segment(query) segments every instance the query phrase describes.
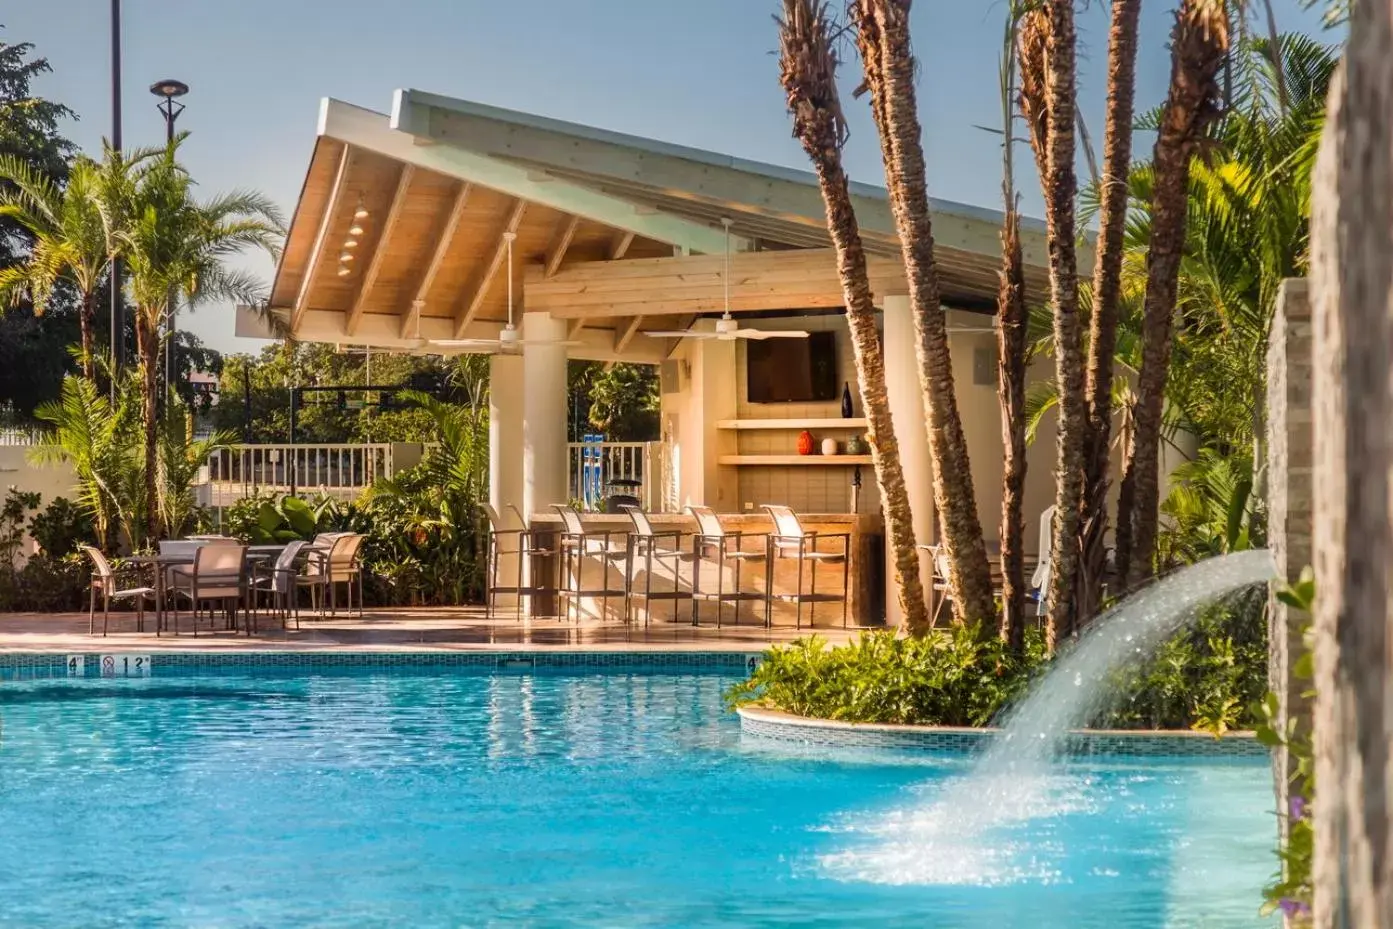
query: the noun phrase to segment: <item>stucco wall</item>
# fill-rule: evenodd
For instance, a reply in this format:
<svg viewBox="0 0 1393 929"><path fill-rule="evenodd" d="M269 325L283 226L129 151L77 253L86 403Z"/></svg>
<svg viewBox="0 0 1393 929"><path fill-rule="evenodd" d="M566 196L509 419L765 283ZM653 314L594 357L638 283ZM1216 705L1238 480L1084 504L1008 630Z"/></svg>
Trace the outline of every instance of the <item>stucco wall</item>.
<svg viewBox="0 0 1393 929"><path fill-rule="evenodd" d="M0 446L0 490L7 494L12 487L27 492L39 492L42 496L42 504L47 506L55 497L63 496L71 499L75 496L73 489L75 478L71 468L65 465L47 465L39 467L30 464L26 458L27 448L20 446ZM31 554L34 548L31 541L22 555Z"/></svg>

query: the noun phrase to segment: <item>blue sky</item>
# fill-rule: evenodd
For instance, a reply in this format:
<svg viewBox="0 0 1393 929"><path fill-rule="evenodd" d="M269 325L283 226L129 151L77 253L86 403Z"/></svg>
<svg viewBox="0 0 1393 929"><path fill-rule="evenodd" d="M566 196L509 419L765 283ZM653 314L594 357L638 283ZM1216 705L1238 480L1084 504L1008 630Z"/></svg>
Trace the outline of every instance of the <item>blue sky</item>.
<svg viewBox="0 0 1393 929"><path fill-rule="evenodd" d="M775 0L392 0L188 0L184 3L123 0L124 134L127 146L162 142L163 124L147 87L158 78L178 78L191 86L179 127L193 132L182 153L206 192L253 186L292 211L313 142L318 100L327 95L386 112L394 87L410 87L803 169L807 162L792 136L777 79ZM999 206L999 140L974 126L1000 124L997 70L1004 6L1002 0L919 0L913 18L930 189L933 196L987 206ZM96 150L110 130L108 4L99 0L51 0L10 6L1 17L6 42L32 41L55 69L35 89L80 114L67 135L85 149ZM1081 16L1080 101L1097 145L1101 145L1107 4L1092 0ZM1166 40L1174 1L1144 3L1138 83L1138 109L1161 102L1168 74ZM874 131L864 101L846 101L853 125L847 165L857 181L884 183ZM247 350L256 345L233 338L230 307L207 306L180 321L218 349ZM1300 10L1298 0L1273 0L1280 29L1319 32L1318 15ZM1041 198L1025 152L1018 159L1025 210L1039 216ZM253 258L247 265L270 280L271 261ZM1138 137L1138 155L1149 151L1150 137ZM843 74L850 86L854 61Z"/></svg>

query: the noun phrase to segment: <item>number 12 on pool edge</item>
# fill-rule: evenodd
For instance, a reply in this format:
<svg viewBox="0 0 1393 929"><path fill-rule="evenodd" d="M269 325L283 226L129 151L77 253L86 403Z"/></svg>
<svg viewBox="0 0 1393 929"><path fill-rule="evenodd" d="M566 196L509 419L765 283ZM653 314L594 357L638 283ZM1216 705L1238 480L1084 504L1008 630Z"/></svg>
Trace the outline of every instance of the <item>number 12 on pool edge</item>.
<svg viewBox="0 0 1393 929"><path fill-rule="evenodd" d="M101 677L149 677L151 673L151 655L138 655L122 654L120 655L102 655L100 659Z"/></svg>

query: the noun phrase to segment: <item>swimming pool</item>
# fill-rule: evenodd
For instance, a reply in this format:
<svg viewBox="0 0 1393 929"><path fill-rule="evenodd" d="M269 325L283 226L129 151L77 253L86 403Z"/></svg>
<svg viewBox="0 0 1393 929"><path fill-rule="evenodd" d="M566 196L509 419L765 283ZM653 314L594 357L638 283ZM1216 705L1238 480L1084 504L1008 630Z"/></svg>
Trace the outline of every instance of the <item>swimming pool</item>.
<svg viewBox="0 0 1393 929"><path fill-rule="evenodd" d="M0 683L0 925L48 926L732 926L1136 927L1258 925L1259 888L1271 870L1272 797L1263 761L1156 761L1061 766L1049 779L1052 815L1010 825L971 851L925 840L925 808L964 768L961 759L912 753L812 753L745 742L720 699L735 670L241 669L212 674L125 680L23 680Z"/></svg>

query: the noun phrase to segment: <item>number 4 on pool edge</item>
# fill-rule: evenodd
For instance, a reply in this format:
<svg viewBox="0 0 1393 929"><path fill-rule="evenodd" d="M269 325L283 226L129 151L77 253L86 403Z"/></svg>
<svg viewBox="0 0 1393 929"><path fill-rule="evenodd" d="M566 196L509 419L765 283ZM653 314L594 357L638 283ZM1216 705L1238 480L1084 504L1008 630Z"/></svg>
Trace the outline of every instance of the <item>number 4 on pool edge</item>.
<svg viewBox="0 0 1393 929"><path fill-rule="evenodd" d="M85 677L85 656L75 655L69 655L66 664L67 675L71 677Z"/></svg>

